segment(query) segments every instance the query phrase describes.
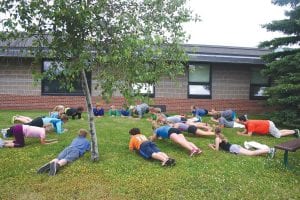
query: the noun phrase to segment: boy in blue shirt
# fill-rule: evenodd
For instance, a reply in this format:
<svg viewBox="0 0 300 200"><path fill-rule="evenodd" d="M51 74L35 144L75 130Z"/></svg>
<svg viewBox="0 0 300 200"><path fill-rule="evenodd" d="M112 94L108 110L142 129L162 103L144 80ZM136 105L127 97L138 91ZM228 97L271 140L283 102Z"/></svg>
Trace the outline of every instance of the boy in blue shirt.
<svg viewBox="0 0 300 200"><path fill-rule="evenodd" d="M37 173L41 173L48 172L49 170L49 175L52 176L56 175L57 172L59 168L67 164L76 160L80 157L84 155L85 152L90 150L90 142L86 138L88 131L84 129L80 129L79 132L78 136L74 139L73 139L72 143L61 152L58 156L58 157L47 163L40 168L38 169Z"/></svg>

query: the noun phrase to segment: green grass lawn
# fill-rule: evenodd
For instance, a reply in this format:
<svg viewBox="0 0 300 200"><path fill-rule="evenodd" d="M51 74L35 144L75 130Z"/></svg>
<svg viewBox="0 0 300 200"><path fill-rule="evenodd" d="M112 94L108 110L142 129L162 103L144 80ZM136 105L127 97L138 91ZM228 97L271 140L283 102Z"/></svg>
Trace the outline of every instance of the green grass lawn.
<svg viewBox="0 0 300 200"><path fill-rule="evenodd" d="M160 140L156 142L161 150L177 160L177 164L173 167L161 167L159 162L145 160L135 153L131 153L128 149L129 136L128 129L135 127L140 128L145 135L150 136L152 132L150 123L144 119L142 120L104 117L95 119L96 124L100 158L99 162L94 163L90 161L90 153L86 153L82 158L60 170L56 176L51 177L46 174L36 174L36 170L42 165L52 159L71 142L80 128L88 128L87 117L85 113L84 120L70 120L64 125L69 131L61 135L49 134L48 138L57 138L60 142L50 145L40 145L38 139L26 139L26 147L17 149L0 148L0 199L36 199L40 200L47 199L136 199L184 199L295 199L300 199L300 151L293 153L289 153L289 162L291 169L286 169L283 165L283 151L278 150L274 159L270 160L263 156L254 157L238 156L224 152L216 152L208 148L208 144L214 141L213 137L202 138L190 137L187 138L202 148L203 154L197 157L190 158L187 151L169 141ZM270 136L254 136L250 138L236 135L236 129L224 129L224 134L231 143L243 144L246 140L252 140L272 146L295 138L291 136L278 139ZM46 115L46 112L38 111L0 111L0 128L5 128L11 126L10 118L16 114L34 117Z"/></svg>

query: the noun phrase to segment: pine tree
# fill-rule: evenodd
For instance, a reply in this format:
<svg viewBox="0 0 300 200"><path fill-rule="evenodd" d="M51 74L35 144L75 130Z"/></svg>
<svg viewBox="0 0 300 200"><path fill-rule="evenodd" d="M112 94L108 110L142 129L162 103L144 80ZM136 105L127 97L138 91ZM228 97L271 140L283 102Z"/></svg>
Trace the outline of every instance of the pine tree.
<svg viewBox="0 0 300 200"><path fill-rule="evenodd" d="M300 50L299 46L300 42L300 0L273 0L272 3L281 6L289 6L290 10L285 12L286 19L273 21L262 26L268 30L273 32L277 31L282 32L284 36L260 43L260 47L268 47L274 50L273 53L264 56L263 58L267 64L265 69L261 70L263 74L271 78L272 82L271 88L267 89L268 101L267 99L268 104L274 107L276 111L271 114L271 119L277 123L287 126L299 128L300 124Z"/></svg>

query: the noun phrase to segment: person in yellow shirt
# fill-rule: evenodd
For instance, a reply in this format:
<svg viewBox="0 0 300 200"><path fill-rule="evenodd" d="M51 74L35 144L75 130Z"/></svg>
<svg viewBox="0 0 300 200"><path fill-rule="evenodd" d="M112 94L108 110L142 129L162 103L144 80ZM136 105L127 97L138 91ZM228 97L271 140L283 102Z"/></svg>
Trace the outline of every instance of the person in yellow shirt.
<svg viewBox="0 0 300 200"><path fill-rule="evenodd" d="M162 166L171 166L175 165L175 159L169 157L166 153L162 152L157 148L156 144L148 140L145 135L142 135L139 128L133 128L129 130L130 137L129 148L132 151L137 150L142 157L146 159L148 159L152 158L161 161Z"/></svg>

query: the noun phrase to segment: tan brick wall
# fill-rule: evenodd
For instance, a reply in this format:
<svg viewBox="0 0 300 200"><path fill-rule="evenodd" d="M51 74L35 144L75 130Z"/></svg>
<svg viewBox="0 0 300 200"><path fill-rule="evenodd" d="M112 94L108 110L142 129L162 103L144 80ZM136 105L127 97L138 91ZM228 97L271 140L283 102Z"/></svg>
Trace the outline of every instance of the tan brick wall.
<svg viewBox="0 0 300 200"><path fill-rule="evenodd" d="M242 99L247 100L249 99L250 81L250 66L248 67L244 65L224 64L213 64L212 67L212 99Z"/></svg>
<svg viewBox="0 0 300 200"><path fill-rule="evenodd" d="M245 66L234 65L214 64L212 67L212 100L208 99L187 99L187 84L188 80L187 75L180 76L175 80L171 80L167 77L163 77L155 88L155 93L154 104L160 104L167 105L167 112L182 113L190 112L190 106L194 104L207 109L215 108L221 110L229 108L242 112L253 113L260 113L267 109L263 106L264 101L257 101L249 100L250 72L249 67ZM68 106L76 107L80 105L85 106L85 98L76 96L41 96L41 85L34 86L31 70L33 66L30 59L2 59L0 61L0 109L34 109L51 110L55 105L62 104ZM112 103L120 107L124 101L117 92L114 99L112 99L110 104L105 104L106 111ZM95 89L96 82L92 81L92 87L93 103L100 101L100 91ZM36 66L35 70L41 70L41 66Z"/></svg>
<svg viewBox="0 0 300 200"><path fill-rule="evenodd" d="M40 70L40 66L38 66L34 67L30 59L16 59L0 58L0 94L7 94L30 95L41 95L41 86L40 84L34 85L34 81L32 75L32 71L33 69Z"/></svg>

